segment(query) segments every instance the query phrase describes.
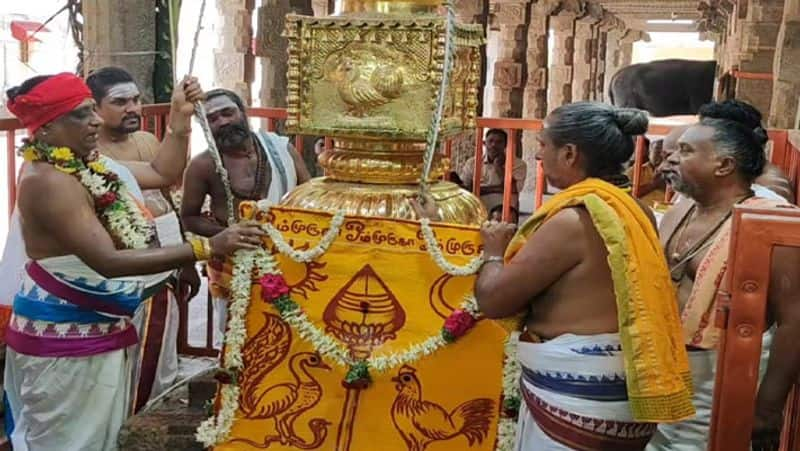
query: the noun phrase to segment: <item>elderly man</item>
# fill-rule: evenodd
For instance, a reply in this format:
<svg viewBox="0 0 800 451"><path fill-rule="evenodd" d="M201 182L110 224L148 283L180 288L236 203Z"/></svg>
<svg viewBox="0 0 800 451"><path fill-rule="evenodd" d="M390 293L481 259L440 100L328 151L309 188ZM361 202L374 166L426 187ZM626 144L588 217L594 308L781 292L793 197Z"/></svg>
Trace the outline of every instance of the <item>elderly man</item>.
<svg viewBox="0 0 800 451"><path fill-rule="evenodd" d="M207 151L192 159L185 175L181 213L182 222L189 232L202 236L211 236L227 228L229 215L237 216L239 203L246 200L258 201L264 199L276 203L297 185L309 181L310 175L301 157L289 143L287 138L263 131L251 132L244 105L240 97L231 91L220 89L208 91L205 105L209 124L228 176L234 212L228 212L226 193L223 183L217 173L211 153ZM209 279L220 329L217 345L225 329L229 294L227 286L231 268L219 259L208 264ZM210 214L204 214L203 207L208 196L210 200Z"/></svg>
<svg viewBox="0 0 800 451"><path fill-rule="evenodd" d="M178 291L190 299L198 292L200 282L196 267L188 264L175 275L163 290L141 303L134 320L140 339L133 365L134 390L132 404L134 413L142 408L151 397L157 396L176 381L178 373L177 336L179 320L178 302ZM186 154L188 150L188 139L165 139L161 144L153 134L140 130L142 108L139 89L131 75L123 69L115 67L105 67L94 71L85 79L97 104L97 114L104 120L99 130L98 148L101 153L119 161L152 161L161 149L165 152ZM143 190L145 206L154 217L158 239L161 245L174 245L184 242L168 188L163 190Z"/></svg>
<svg viewBox="0 0 800 451"><path fill-rule="evenodd" d="M83 450L116 450L118 432L129 412L130 376L128 348L139 341L131 319L141 300L151 295L173 270L215 254L226 255L240 249L258 248L263 232L251 225L236 226L210 239L198 238L189 243L159 248L148 248L154 234L138 188L155 189L172 185L178 179L185 164L184 153L163 151L150 163L132 162L121 164L99 155L96 149L102 120L97 116L90 90L80 78L68 73L36 77L7 92L9 110L20 119L30 135L22 150L26 162L18 187L18 216L10 227L19 231L27 257L8 330L5 381L7 407L6 430L16 451ZM169 140L185 142L194 102L204 96L196 81L186 78L173 97ZM19 267L12 264L5 267L17 273Z"/></svg>
<svg viewBox="0 0 800 451"><path fill-rule="evenodd" d="M787 201L779 196L754 192L754 181L764 173L766 133L760 125L760 115L754 120L748 113L753 108L736 100L704 106L700 111L701 122L687 128L677 141L678 150L670 153L661 169L665 179L686 198L669 210L661 222L660 232L673 283L677 287L678 299L692 373L696 418L680 424L660 426L648 449L684 451L706 449L716 366L716 352L721 332L715 325L716 295L727 265L732 211L735 205L765 207L788 206ZM768 297L768 324L774 327L764 337L761 371L762 378L755 408L755 426L752 434L753 450L777 450L785 400L800 371L800 358L795 349L800 336L800 288L797 271L800 266L800 252L791 248L775 248Z"/></svg>

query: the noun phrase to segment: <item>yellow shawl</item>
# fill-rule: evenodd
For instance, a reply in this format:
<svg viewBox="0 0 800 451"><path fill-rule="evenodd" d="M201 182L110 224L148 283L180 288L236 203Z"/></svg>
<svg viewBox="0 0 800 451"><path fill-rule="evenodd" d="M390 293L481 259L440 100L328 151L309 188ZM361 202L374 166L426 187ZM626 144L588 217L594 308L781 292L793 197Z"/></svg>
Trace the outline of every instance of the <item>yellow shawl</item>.
<svg viewBox="0 0 800 451"><path fill-rule="evenodd" d="M694 416L694 409L691 402L691 379L678 312L678 305L666 262L656 231L649 219L634 199L624 191L600 179L587 179L557 194L547 202L521 227L507 249L505 258L508 263L543 223L564 208L582 205L589 213L608 250L608 261L611 271L617 302L619 330L623 351L629 401L634 419L641 422L676 422Z"/></svg>

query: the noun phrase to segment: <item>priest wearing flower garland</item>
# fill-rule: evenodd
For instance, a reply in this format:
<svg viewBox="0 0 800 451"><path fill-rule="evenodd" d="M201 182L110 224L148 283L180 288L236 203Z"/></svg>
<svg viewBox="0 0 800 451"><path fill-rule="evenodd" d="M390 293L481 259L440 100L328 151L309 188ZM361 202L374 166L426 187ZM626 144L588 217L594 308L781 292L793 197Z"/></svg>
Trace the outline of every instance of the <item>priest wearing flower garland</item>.
<svg viewBox="0 0 800 451"><path fill-rule="evenodd" d="M102 123L89 89L81 79L65 72L59 75L35 77L8 91L8 109L21 120L30 135L22 150L26 163L18 183L18 221L12 223L10 235L20 231L27 258L7 334L5 384L7 404L6 431L15 450L116 450L117 435L129 411L130 385L129 348L139 340L130 319L141 301L158 289L172 270L215 255L228 255L239 249L256 249L264 232L252 224L235 225L210 238L197 238L176 246L152 248L153 224L142 205L141 189L157 189L174 184L185 167L185 153L162 151L149 163L133 162L118 163L97 153L98 130ZM184 78L181 91L174 96L169 139L185 139L195 102L205 97L195 78Z"/></svg>

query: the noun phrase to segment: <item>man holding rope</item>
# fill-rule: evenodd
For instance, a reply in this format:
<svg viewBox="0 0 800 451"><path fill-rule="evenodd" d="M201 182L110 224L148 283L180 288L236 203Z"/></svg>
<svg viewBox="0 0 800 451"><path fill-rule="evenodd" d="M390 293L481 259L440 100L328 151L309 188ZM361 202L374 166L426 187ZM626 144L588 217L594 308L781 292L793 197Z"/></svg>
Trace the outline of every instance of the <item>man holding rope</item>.
<svg viewBox="0 0 800 451"><path fill-rule="evenodd" d="M250 127L244 104L240 97L230 90L215 89L208 92L205 103L206 115L216 146L220 152L221 163L228 175L227 182L218 176L214 156L211 149L193 158L185 175L181 213L182 221L188 231L201 236L212 236L236 221L239 202L250 200L256 201L266 199L273 203L278 203L282 197L298 185L311 179L309 173L300 155L293 148L286 137L263 131L253 132ZM225 330L228 293L227 287L231 274L231 266L220 260L211 260L208 266L208 275L220 329L220 339ZM203 208L207 195L210 199L210 215L203 214ZM228 199L229 192L233 199Z"/></svg>

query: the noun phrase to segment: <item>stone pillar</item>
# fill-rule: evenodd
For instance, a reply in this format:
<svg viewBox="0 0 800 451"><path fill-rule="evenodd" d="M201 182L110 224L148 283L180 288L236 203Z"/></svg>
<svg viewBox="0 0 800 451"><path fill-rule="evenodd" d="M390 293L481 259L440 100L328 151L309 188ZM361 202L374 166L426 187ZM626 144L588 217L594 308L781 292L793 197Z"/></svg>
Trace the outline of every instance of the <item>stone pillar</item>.
<svg viewBox="0 0 800 451"><path fill-rule="evenodd" d="M603 93L607 98L611 85L611 81L614 77L614 76L622 67L620 56L620 43L624 30L617 28L613 28L606 33L607 37L606 42L606 61L605 80L603 80ZM610 98L606 100L610 102Z"/></svg>
<svg viewBox="0 0 800 451"><path fill-rule="evenodd" d="M549 75L548 112L571 101L572 97L573 59L574 53L575 25L577 17L576 13L563 9L560 13L551 17L550 24L554 37L553 61L550 68Z"/></svg>
<svg viewBox="0 0 800 451"><path fill-rule="evenodd" d="M493 3L492 20L492 28L498 29L499 36L492 84L492 95L491 104L486 115L494 117L520 117L522 112L523 86L523 78L525 73L526 21L526 12L527 6L525 1Z"/></svg>
<svg viewBox="0 0 800 451"><path fill-rule="evenodd" d="M632 64L633 46L634 42L642 39L642 33L638 31L629 30L623 37L620 43L619 53L619 58L620 68L626 67Z"/></svg>
<svg viewBox="0 0 800 451"><path fill-rule="evenodd" d="M254 73L255 61L252 46L253 31L251 18L254 7L254 0L216 0L217 12L219 18L218 39L218 44L214 51L215 72L214 77L214 86L230 89L240 95L247 104L252 104L251 85L254 79Z"/></svg>
<svg viewBox="0 0 800 451"><path fill-rule="evenodd" d="M596 68L595 61L596 60L595 49L596 38L595 37L596 25L600 19L591 15L577 20L575 24L574 49L572 89L572 101L579 101L592 100L593 96L593 79Z"/></svg>
<svg viewBox="0 0 800 451"><path fill-rule="evenodd" d="M557 0L540 0L529 8L526 58L528 66L527 78L524 90L524 100L523 117L530 119L543 119L547 116L548 88L548 40L550 21L550 16L561 2ZM536 162L535 157L538 147L535 137L536 133L528 131L523 133L522 140L522 157L528 168L523 192L534 192L536 184Z"/></svg>
<svg viewBox="0 0 800 451"><path fill-rule="evenodd" d="M774 62L774 83L771 108L769 120L769 127L776 128L788 129L797 127L798 103L800 95L800 38L800 0L785 0L783 19L778 36Z"/></svg>
<svg viewBox="0 0 800 451"><path fill-rule="evenodd" d="M84 75L95 69L106 66L120 66L130 72L141 90L143 103L153 102L153 71L155 60L156 37L154 32L156 15L154 2L144 0L84 0L82 4L83 26L84 66Z"/></svg>
<svg viewBox="0 0 800 451"><path fill-rule="evenodd" d="M454 3L457 20L462 23L479 23L483 14L483 0L456 0Z"/></svg>
<svg viewBox="0 0 800 451"><path fill-rule="evenodd" d="M282 36L285 26L285 18L287 14L315 15L311 0L263 0L258 10L258 29L256 41L256 55L262 58L262 79L259 97L263 106L281 108L286 107L288 58L287 50L288 40Z"/></svg>
<svg viewBox="0 0 800 451"><path fill-rule="evenodd" d="M312 3L313 15L316 17L326 16L327 15L332 14L333 11L328 10L328 0L313 0Z"/></svg>
<svg viewBox="0 0 800 451"><path fill-rule="evenodd" d="M595 62L596 68L593 91L594 89L593 100L600 101L606 101L606 92L604 91L606 75L607 43L608 30L601 26L597 26L596 55Z"/></svg>
<svg viewBox="0 0 800 451"><path fill-rule="evenodd" d="M741 46L739 68L742 72L765 73L772 73L775 59L775 49L783 15L783 0L749 0L747 7L747 15L742 25ZM754 80L741 79L737 80L736 98L752 104L766 116L769 111L772 97L772 82L767 80Z"/></svg>
<svg viewBox="0 0 800 451"><path fill-rule="evenodd" d="M543 119L547 114L548 70L548 38L550 23L550 15L558 7L559 1L540 0L530 8L527 38L527 47L526 58L528 65L527 79L524 91L524 117L529 118Z"/></svg>

